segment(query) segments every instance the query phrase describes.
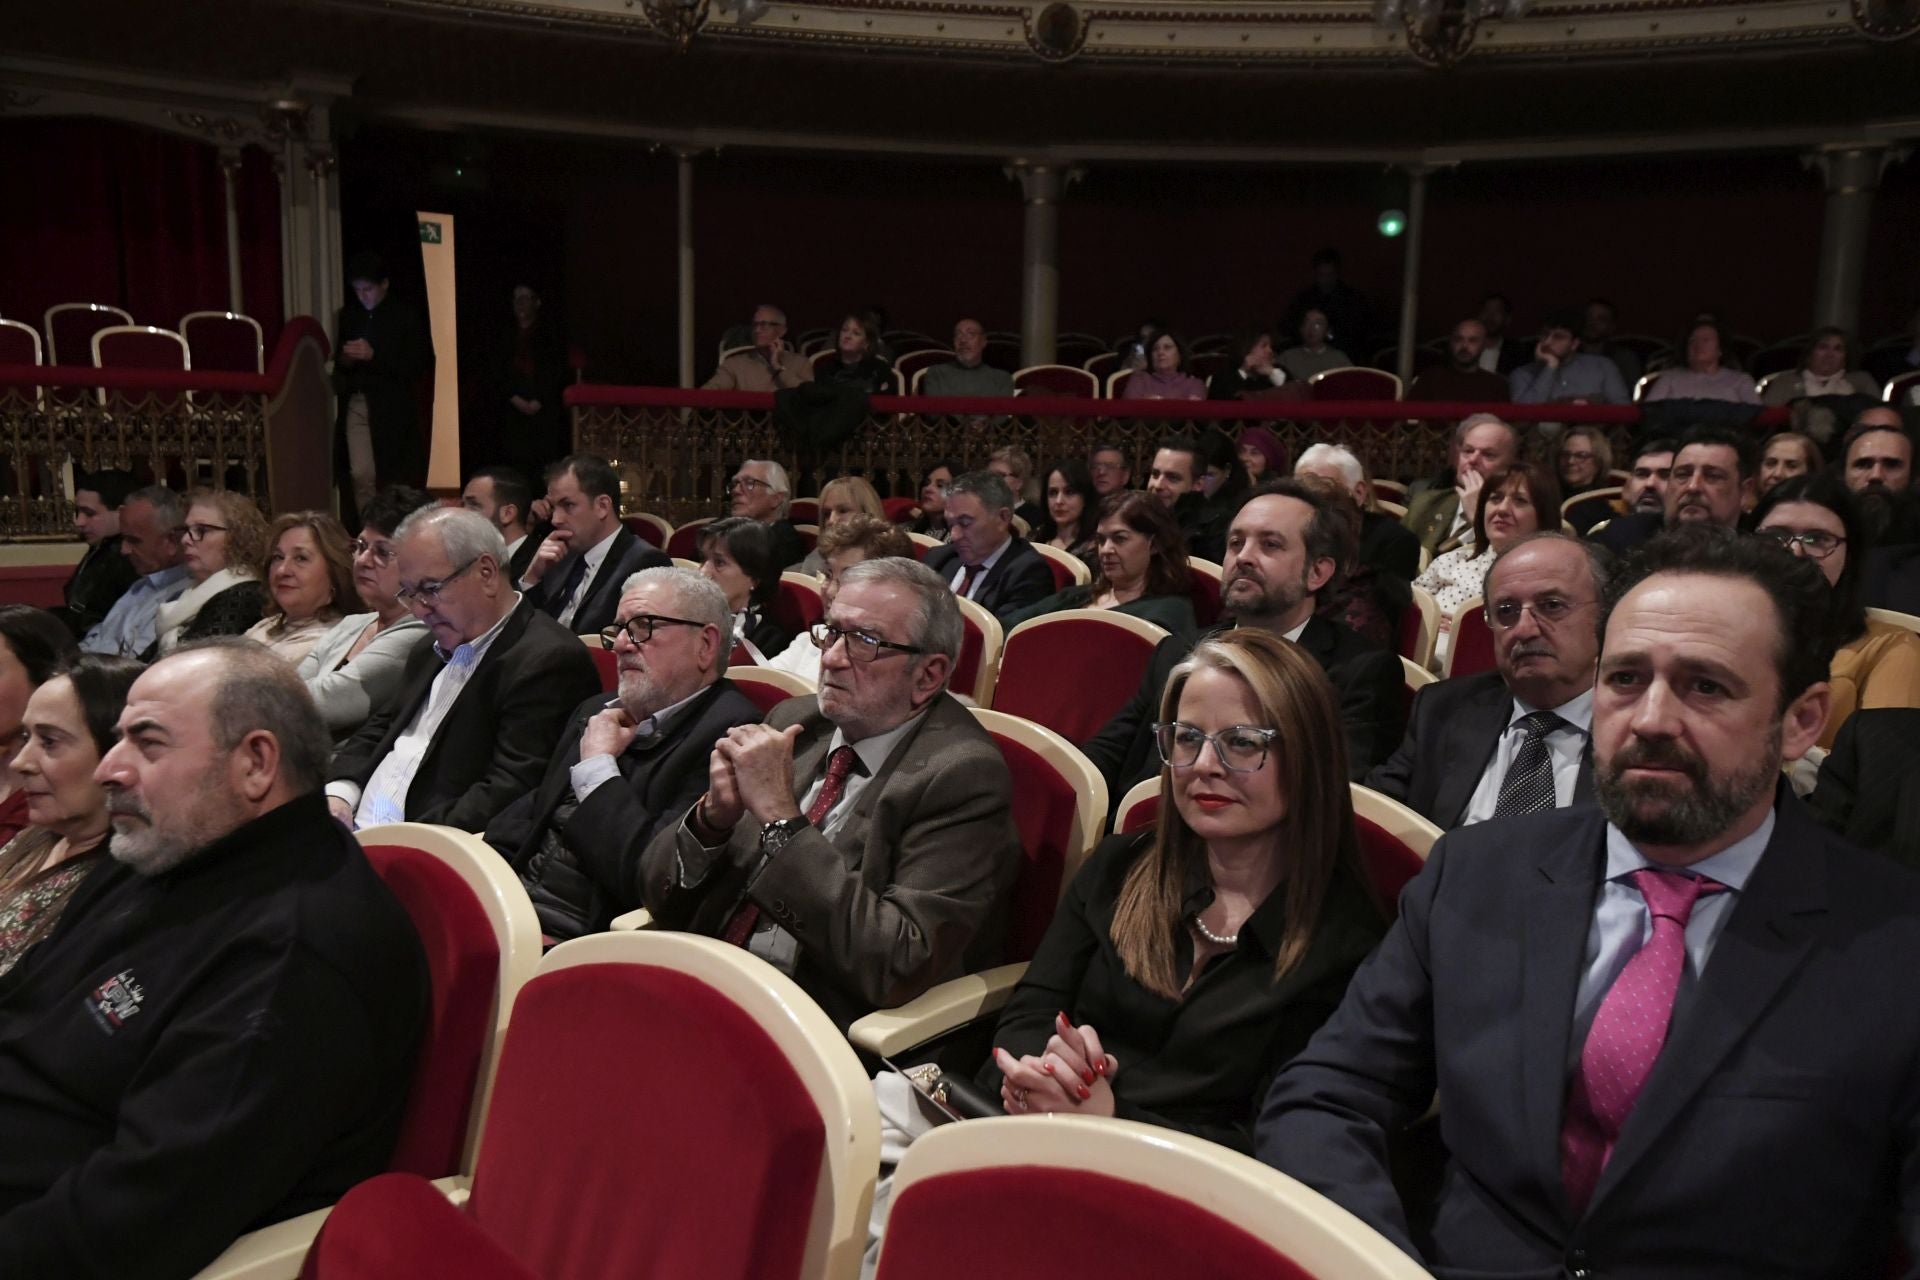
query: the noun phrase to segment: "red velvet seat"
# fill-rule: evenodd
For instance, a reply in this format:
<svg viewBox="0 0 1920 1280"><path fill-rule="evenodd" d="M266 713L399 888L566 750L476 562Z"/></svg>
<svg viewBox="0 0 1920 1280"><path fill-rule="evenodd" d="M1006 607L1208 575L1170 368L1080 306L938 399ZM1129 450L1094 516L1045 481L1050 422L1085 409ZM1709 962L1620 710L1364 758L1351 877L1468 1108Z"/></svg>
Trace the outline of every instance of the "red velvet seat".
<svg viewBox="0 0 1920 1280"><path fill-rule="evenodd" d="M1030 396L1036 395L1096 399L1100 390L1098 378L1087 370L1061 364L1040 364L1019 369L1013 375L1016 394Z"/></svg>
<svg viewBox="0 0 1920 1280"><path fill-rule="evenodd" d="M618 655L606 647L598 637L582 637L583 642L588 645L589 652L601 681L602 691L610 695L617 691L618 683Z"/></svg>
<svg viewBox="0 0 1920 1280"><path fill-rule="evenodd" d="M1080 558L1046 543L1036 541L1029 544L1046 560L1053 576L1056 592L1073 585L1091 583L1091 572Z"/></svg>
<svg viewBox="0 0 1920 1280"><path fill-rule="evenodd" d="M1444 678L1469 675L1496 669L1493 631L1486 619L1483 601L1477 599L1463 604L1454 617L1447 656L1441 673Z"/></svg>
<svg viewBox="0 0 1920 1280"><path fill-rule="evenodd" d="M85 367L92 365L92 337L100 330L115 326L128 326L134 324L132 314L118 307L89 303L67 303L50 307L44 315L43 330L47 338L46 363Z"/></svg>
<svg viewBox="0 0 1920 1280"><path fill-rule="evenodd" d="M963 627L962 643L948 682L950 692L971 698L978 705L991 707L1003 642L1003 633L997 619L983 607L969 600L956 597L962 615Z"/></svg>
<svg viewBox="0 0 1920 1280"><path fill-rule="evenodd" d="M105 369L186 370L190 368L190 356L185 340L175 332L154 326L107 326L95 332L91 340L94 366Z"/></svg>
<svg viewBox="0 0 1920 1280"><path fill-rule="evenodd" d="M925 370L957 360L956 353L947 348L935 346L896 354L894 370L905 386L907 394L914 395L926 394L922 385Z"/></svg>
<svg viewBox="0 0 1920 1280"><path fill-rule="evenodd" d="M1143 678L1155 647L1169 634L1155 624L1110 610L1074 609L1046 615L1018 625L1006 638L994 694L993 708L1032 720L1077 743L1091 738L1125 703Z"/></svg>
<svg viewBox="0 0 1920 1280"><path fill-rule="evenodd" d="M903 524L911 522L919 512L918 498L912 497L890 497L882 499L883 512L888 521L895 524Z"/></svg>
<svg viewBox="0 0 1920 1280"><path fill-rule="evenodd" d="M26 365L37 366L43 364L41 336L30 326L20 321L0 319L0 365Z"/></svg>
<svg viewBox="0 0 1920 1280"><path fill-rule="evenodd" d="M639 539L660 550L666 550L673 534L673 526L662 517L649 513L635 513L621 517L623 525Z"/></svg>
<svg viewBox="0 0 1920 1280"><path fill-rule="evenodd" d="M820 511L818 497L801 497L790 499L786 518L796 524L818 524Z"/></svg>
<svg viewBox="0 0 1920 1280"><path fill-rule="evenodd" d="M1396 375L1375 369L1353 366L1323 371L1307 380L1310 399L1322 401L1356 401L1397 400L1402 398L1402 384Z"/></svg>
<svg viewBox="0 0 1920 1280"><path fill-rule="evenodd" d="M777 594L770 608L771 617L796 638L791 643L807 642L806 631L824 617L825 606L819 582L812 575L789 570L783 573Z"/></svg>
<svg viewBox="0 0 1920 1280"><path fill-rule="evenodd" d="M1084 361L1082 367L1103 381L1118 368L1120 358L1117 352L1107 351L1090 357Z"/></svg>
<svg viewBox="0 0 1920 1280"><path fill-rule="evenodd" d="M781 670L754 665L738 665L727 668L726 677L765 714L774 707L790 698L814 693L814 687L806 680ZM792 643L812 643L803 638Z"/></svg>
<svg viewBox="0 0 1920 1280"><path fill-rule="evenodd" d="M1120 803L1116 828L1117 832L1124 834L1150 827L1156 823L1159 809L1161 779L1157 774L1132 787Z"/></svg>
<svg viewBox="0 0 1920 1280"><path fill-rule="evenodd" d="M1217 622L1222 612L1223 567L1210 561L1196 557L1189 557L1189 593L1198 625L1203 630L1212 626Z"/></svg>
<svg viewBox="0 0 1920 1280"><path fill-rule="evenodd" d="M673 529L665 550L672 559L700 560L699 541L702 529L713 522L713 518L707 517L690 521Z"/></svg>
<svg viewBox="0 0 1920 1280"><path fill-rule="evenodd" d="M1350 788L1362 864L1374 895L1390 917L1396 914L1399 892L1423 869L1429 850L1442 833L1435 825L1407 806L1357 783Z"/></svg>
<svg viewBox="0 0 1920 1280"><path fill-rule="evenodd" d="M183 317L178 328L189 349L192 367L197 370L261 374L264 370L263 332L260 324L251 317L226 311L195 311Z"/></svg>

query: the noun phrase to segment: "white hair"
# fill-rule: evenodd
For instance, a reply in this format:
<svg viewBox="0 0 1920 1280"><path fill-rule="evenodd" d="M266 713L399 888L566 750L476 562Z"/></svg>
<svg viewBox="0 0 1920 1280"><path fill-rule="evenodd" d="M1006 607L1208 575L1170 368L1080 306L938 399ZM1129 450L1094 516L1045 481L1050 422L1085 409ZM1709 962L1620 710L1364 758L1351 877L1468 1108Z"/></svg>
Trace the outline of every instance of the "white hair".
<svg viewBox="0 0 1920 1280"><path fill-rule="evenodd" d="M475 562L482 556L490 556L498 567L504 568L507 560L504 537L491 521L475 512L458 507L430 505L415 510L403 520L393 534L396 544L430 530L438 536L442 550L451 564L461 566Z"/></svg>
<svg viewBox="0 0 1920 1280"><path fill-rule="evenodd" d="M773 492L779 495L780 501L776 515L776 519L785 519L788 515L791 496L791 481L784 467L776 461L757 459L746 459L740 465L739 471L744 471L749 467L765 468L764 478Z"/></svg>
<svg viewBox="0 0 1920 1280"><path fill-rule="evenodd" d="M1359 458L1348 448L1342 445L1326 443L1316 443L1303 452L1296 463L1295 473L1299 474L1305 467L1323 465L1330 466L1337 470L1349 486L1358 486L1365 481L1364 467Z"/></svg>
<svg viewBox="0 0 1920 1280"><path fill-rule="evenodd" d="M724 639L732 636L733 618L724 591L714 582L698 572L674 566L658 566L636 571L623 582L621 592L623 596L638 588L658 585L667 588L675 602L672 607L687 620L716 628Z"/></svg>

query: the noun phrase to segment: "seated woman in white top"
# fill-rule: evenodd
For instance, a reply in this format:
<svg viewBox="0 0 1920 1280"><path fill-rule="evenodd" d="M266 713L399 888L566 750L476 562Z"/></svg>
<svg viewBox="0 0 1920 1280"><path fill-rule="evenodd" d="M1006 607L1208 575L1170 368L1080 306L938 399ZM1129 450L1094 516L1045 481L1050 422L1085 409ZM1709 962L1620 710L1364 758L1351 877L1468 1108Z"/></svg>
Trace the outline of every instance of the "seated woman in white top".
<svg viewBox="0 0 1920 1280"><path fill-rule="evenodd" d="M264 618L246 631L246 637L261 643L293 665L305 658L320 638L346 614L361 612L362 604L355 585L349 536L335 517L314 510L284 514L273 523L269 536L269 553L260 575L267 587L268 597Z"/></svg>
<svg viewBox="0 0 1920 1280"><path fill-rule="evenodd" d="M904 531L882 518L856 514L843 518L821 532L817 550L822 554L825 564L822 590L823 610L832 605L840 577L848 567L866 560L887 557L915 558L913 542ZM821 651L806 637L796 640L763 665L799 676L818 684L821 667Z"/></svg>
<svg viewBox="0 0 1920 1280"><path fill-rule="evenodd" d="M1497 555L1516 540L1538 531L1559 531L1562 527L1559 489L1551 471L1539 465L1519 464L1486 480L1470 536L1461 546L1436 558L1413 584L1433 594L1441 615L1435 650L1436 664L1445 657L1456 617L1462 605L1483 596L1485 577Z"/></svg>

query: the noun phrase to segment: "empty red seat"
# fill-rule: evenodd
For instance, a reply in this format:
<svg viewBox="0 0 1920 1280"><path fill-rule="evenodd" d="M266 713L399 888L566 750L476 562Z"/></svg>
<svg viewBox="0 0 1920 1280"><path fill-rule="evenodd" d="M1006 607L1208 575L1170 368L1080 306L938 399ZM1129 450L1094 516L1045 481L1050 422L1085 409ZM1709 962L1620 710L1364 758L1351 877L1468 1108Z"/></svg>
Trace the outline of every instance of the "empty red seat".
<svg viewBox="0 0 1920 1280"><path fill-rule="evenodd" d="M263 334L260 324L252 318L238 313L222 311L195 311L182 318L179 329L189 348L192 368L198 370L245 373L264 372Z"/></svg>

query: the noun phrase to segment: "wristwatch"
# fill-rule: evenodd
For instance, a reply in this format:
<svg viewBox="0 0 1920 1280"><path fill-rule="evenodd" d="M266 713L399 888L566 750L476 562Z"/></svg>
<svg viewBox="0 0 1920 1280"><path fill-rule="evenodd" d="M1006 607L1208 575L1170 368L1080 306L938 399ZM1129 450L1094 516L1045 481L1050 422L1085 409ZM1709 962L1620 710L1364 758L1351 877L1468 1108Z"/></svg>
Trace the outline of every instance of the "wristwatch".
<svg viewBox="0 0 1920 1280"><path fill-rule="evenodd" d="M768 856L776 854L802 830L811 825L804 815L767 823L763 826L759 840L761 851Z"/></svg>

